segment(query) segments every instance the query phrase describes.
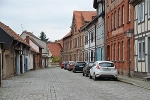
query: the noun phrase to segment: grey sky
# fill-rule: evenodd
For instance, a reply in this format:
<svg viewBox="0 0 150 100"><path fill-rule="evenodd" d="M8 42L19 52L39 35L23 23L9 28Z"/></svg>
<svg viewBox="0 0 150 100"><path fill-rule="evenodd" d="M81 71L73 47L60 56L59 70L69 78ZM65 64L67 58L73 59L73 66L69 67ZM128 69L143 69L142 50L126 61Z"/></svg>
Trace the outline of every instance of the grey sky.
<svg viewBox="0 0 150 100"><path fill-rule="evenodd" d="M95 11L95 9L93 7L93 0L0 0L0 21L2 22L14 30L17 34L21 34L22 30L22 29L31 32L37 36L39 36L42 31L45 32L46 36L52 41L60 39L66 34L70 31L71 21L72 21L73 11L76 10Z"/></svg>

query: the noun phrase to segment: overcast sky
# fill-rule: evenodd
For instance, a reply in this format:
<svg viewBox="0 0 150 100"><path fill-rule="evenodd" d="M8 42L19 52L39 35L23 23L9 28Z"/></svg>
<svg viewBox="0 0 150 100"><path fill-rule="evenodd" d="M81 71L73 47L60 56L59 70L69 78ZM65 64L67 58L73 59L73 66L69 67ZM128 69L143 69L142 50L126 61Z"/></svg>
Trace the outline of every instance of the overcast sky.
<svg viewBox="0 0 150 100"><path fill-rule="evenodd" d="M93 7L93 0L0 0L0 21L14 30L17 34L21 34L22 32L22 30L26 30L30 32L33 32L34 35L39 36L42 31L44 32L51 42L52 41L60 39L66 34L70 31L71 22L72 22L73 11L76 10L95 11L95 9Z"/></svg>

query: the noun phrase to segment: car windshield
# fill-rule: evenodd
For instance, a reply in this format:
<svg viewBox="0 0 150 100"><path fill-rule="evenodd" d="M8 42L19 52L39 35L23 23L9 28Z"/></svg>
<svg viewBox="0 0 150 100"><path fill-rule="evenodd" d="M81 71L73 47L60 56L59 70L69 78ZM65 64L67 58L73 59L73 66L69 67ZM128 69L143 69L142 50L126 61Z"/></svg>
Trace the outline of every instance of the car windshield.
<svg viewBox="0 0 150 100"><path fill-rule="evenodd" d="M102 67L114 67L114 64L112 63L106 62L102 62L104 63L100 63L98 64Z"/></svg>

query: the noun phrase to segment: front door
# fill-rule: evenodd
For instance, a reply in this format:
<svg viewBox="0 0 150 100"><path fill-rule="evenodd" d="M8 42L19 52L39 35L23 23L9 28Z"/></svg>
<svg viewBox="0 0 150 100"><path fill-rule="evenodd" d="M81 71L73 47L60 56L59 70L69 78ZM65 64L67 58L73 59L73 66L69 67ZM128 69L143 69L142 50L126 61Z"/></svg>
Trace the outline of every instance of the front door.
<svg viewBox="0 0 150 100"><path fill-rule="evenodd" d="M150 37L148 37L148 73L150 73Z"/></svg>

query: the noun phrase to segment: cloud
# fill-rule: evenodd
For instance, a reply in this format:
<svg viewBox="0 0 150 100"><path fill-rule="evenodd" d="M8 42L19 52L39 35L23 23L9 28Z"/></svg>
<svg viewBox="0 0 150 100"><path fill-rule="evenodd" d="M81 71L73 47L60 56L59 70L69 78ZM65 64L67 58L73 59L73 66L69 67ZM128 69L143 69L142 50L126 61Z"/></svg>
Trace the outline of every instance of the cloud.
<svg viewBox="0 0 150 100"><path fill-rule="evenodd" d="M53 41L61 38L70 31L70 26L72 21L73 11L76 10L90 10L95 11L95 9L93 7L93 0L0 0L0 21L9 26L18 34L21 34L22 30L26 30L32 32L37 36L39 35L41 31L44 31L49 39L49 40Z"/></svg>

